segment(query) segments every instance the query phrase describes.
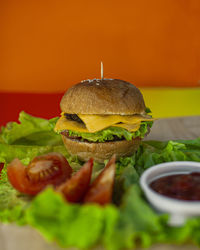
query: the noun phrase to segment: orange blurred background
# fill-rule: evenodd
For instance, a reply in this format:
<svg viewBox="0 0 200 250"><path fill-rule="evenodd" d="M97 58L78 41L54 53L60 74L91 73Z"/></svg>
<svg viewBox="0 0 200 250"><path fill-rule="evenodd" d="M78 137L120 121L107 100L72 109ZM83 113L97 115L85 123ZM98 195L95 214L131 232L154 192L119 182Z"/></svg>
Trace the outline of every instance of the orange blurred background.
<svg viewBox="0 0 200 250"><path fill-rule="evenodd" d="M62 92L72 85L84 79L100 78L100 61L104 61L104 76L111 78L120 78L134 83L138 86L183 86L194 87L200 85L200 0L117 0L85 1L43 0L39 1L33 0L0 0L0 91L39 92Z"/></svg>
<svg viewBox="0 0 200 250"><path fill-rule="evenodd" d="M60 112L59 103L64 91L74 84L84 79L100 78L100 61L104 62L104 77L111 78L118 78L129 81L141 88L147 106L151 108L155 117L164 117L194 115L200 115L200 0L103 0L99 1L93 0L76 1L62 0L0 0L0 125L5 124L10 121L18 119L19 112L23 110L33 115L47 118L58 116Z"/></svg>

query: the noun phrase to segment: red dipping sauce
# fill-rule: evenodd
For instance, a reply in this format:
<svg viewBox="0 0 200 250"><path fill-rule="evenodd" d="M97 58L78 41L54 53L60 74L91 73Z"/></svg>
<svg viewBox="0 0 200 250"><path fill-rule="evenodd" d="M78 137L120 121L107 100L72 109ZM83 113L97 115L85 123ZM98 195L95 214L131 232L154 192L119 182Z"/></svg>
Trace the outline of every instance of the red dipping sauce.
<svg viewBox="0 0 200 250"><path fill-rule="evenodd" d="M200 201L200 172L191 172L193 173L169 175L162 177L159 178L150 183L150 186L153 190L162 195L168 196L168 197L177 199L181 200L192 201Z"/></svg>

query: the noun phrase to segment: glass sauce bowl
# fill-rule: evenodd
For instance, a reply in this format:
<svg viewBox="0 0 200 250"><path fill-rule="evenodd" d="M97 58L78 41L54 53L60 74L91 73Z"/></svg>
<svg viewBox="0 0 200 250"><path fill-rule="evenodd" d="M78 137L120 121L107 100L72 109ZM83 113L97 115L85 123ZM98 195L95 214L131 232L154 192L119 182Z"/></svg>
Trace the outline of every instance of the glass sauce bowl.
<svg viewBox="0 0 200 250"><path fill-rule="evenodd" d="M193 172L200 172L200 163L196 162L182 161L176 161L172 162L169 162L156 165L146 170L142 175L140 179L140 184L145 194L147 199L154 208L158 211L163 213L167 213L170 215L169 219L168 224L172 226L180 226L184 224L187 218L195 216L200 216L200 201L189 201L172 198L164 195L160 194L152 189L150 185L155 180L165 176L172 175L187 174Z"/></svg>

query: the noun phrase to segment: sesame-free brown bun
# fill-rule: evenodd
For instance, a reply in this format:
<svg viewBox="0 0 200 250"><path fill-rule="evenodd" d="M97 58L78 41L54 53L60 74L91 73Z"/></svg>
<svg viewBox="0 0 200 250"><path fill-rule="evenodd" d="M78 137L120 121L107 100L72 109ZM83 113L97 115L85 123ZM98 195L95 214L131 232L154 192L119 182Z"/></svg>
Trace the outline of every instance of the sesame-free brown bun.
<svg viewBox="0 0 200 250"><path fill-rule="evenodd" d="M91 158L93 158L95 162L103 163L105 159L106 160L111 158L113 154L116 154L116 158L118 159L121 157L130 156L134 154L134 153L138 148L140 144L141 140L140 138L134 139L130 141L125 140L109 142L97 143L82 142L78 140L72 139L69 138L62 134L62 138L66 148L68 152L72 155L76 155L79 159L83 161L87 161Z"/></svg>
<svg viewBox="0 0 200 250"><path fill-rule="evenodd" d="M60 104L61 110L66 113L73 114L117 114L124 115L141 114L145 112L145 105L142 94L139 89L132 84L122 80L114 79L104 79L102 80L96 79L92 80L86 80L71 87L67 91L63 97Z"/></svg>

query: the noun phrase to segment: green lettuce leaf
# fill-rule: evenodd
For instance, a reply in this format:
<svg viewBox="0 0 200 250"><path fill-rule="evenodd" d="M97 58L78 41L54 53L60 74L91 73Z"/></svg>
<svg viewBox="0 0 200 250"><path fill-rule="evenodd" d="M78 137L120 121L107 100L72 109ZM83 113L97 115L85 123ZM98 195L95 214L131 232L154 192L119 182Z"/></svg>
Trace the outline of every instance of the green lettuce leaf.
<svg viewBox="0 0 200 250"><path fill-rule="evenodd" d="M19 224L17 225L21 225L25 224L24 219L24 214L25 208L30 201L30 198L20 193L13 188L8 181L7 176L6 165L5 165L1 173L0 184L0 221L6 223L8 223L13 222Z"/></svg>
<svg viewBox="0 0 200 250"><path fill-rule="evenodd" d="M147 106L145 110L146 114L148 114L152 113L151 109L148 107Z"/></svg>
<svg viewBox="0 0 200 250"><path fill-rule="evenodd" d="M1 127L0 140L0 162L8 163L15 158L19 159L25 164L27 164L36 156L44 154L51 152L58 152L63 154L68 160L71 165L75 167L80 167L81 163L78 158L70 155L66 150L63 144L62 139L60 135L55 133L54 130L55 125L58 119L58 117L53 118L49 120L40 118L34 117L22 111L19 115L19 123L13 122L8 123L6 127Z"/></svg>
<svg viewBox="0 0 200 250"><path fill-rule="evenodd" d="M96 205L76 205L67 203L56 193L50 188L48 188L32 199L28 196L20 194L12 188L7 179L6 166L11 160L17 157L25 164L28 164L33 157L50 152L59 152L63 154L71 164L83 164L75 157L71 157L65 149L62 143L60 136L54 133L53 129L56 119L48 120L37 118L24 113L20 113L20 124L14 123L3 128L0 137L0 162L5 162L5 166L2 172L0 182L0 221L6 223L14 222L20 225L28 224L35 228L48 240L55 241L60 245L64 247L74 247L85 249L101 244L108 250L128 249L133 248L138 246L147 247L155 243L171 243L175 244L192 243L200 245L200 218L193 218L189 219L184 226L177 228L172 228L167 225L168 216L159 214L154 211L146 200L138 184L139 178L143 171L153 165L163 162L179 160L200 161L200 138L193 140L169 141L165 142L151 141L146 141L142 143L137 153L130 157L120 158L117 164L116 178L114 188L113 200L114 204L103 207ZM146 133L147 124L141 129L141 133ZM97 166L94 167L100 172L101 167ZM124 133L121 130L120 135Z"/></svg>
<svg viewBox="0 0 200 250"><path fill-rule="evenodd" d="M61 137L54 132L53 130L55 126L55 124L58 119L59 118L55 118L48 120L40 118L34 117L22 111L19 115L19 122L21 123L12 122L8 123L6 127L2 127L1 130L0 142L8 144L23 145L58 145L62 143Z"/></svg>
<svg viewBox="0 0 200 250"><path fill-rule="evenodd" d="M0 144L0 161L3 162L8 163L14 159L15 158L19 158L17 159L23 160L24 164L27 164L36 156L44 154L51 152L59 152L63 154L66 158L69 155L64 146L32 146L18 145L14 145Z"/></svg>
<svg viewBox="0 0 200 250"><path fill-rule="evenodd" d="M81 137L84 141L84 139L93 142L103 142L111 140L113 140L115 137L116 136L120 139L124 138L129 141L129 140L133 140L131 139L138 137L144 138L145 135L148 131L148 127L151 127L153 123L152 121L144 121L146 122L141 122L141 126L140 126L139 130L135 131L136 132L131 132L123 128L117 127L112 127L112 126L105 129L97 132L95 133L86 133L73 131L69 130L69 135L72 136L76 136Z"/></svg>
<svg viewBox="0 0 200 250"><path fill-rule="evenodd" d="M139 180L139 176L134 167L130 164L126 166L128 167L120 167L120 171L117 171L116 173L114 186L113 199L113 203L117 205L120 205L124 194L129 188L131 185L136 184L137 184Z"/></svg>
<svg viewBox="0 0 200 250"><path fill-rule="evenodd" d="M131 185L127 191L119 208L120 216L111 235L104 235L104 242L106 242L108 249L128 249L133 248L139 245L143 247L148 247L155 242L154 236L159 235L163 233L163 227L166 225L168 217L165 215L159 216L149 205L144 199L142 195L141 189L136 185Z"/></svg>
<svg viewBox="0 0 200 250"><path fill-rule="evenodd" d="M200 138L198 138L194 140L184 141L170 141L166 142L152 141L144 141L137 152L134 157L136 171L141 175L144 170L152 166L163 162L176 161L196 161L200 162Z"/></svg>
<svg viewBox="0 0 200 250"><path fill-rule="evenodd" d="M116 208L111 205L107 206L104 208L97 205L86 205L82 206L73 204L69 204L65 202L59 194L56 194L52 189L47 189L35 198L26 212L26 219L27 223L36 228L41 232L42 232L46 239L52 241L56 240L61 246L66 247L70 247L74 246L82 249L86 249L99 243L100 239L106 230L107 231L112 230L114 224L118 217L118 213Z"/></svg>

